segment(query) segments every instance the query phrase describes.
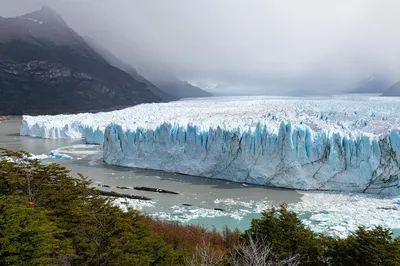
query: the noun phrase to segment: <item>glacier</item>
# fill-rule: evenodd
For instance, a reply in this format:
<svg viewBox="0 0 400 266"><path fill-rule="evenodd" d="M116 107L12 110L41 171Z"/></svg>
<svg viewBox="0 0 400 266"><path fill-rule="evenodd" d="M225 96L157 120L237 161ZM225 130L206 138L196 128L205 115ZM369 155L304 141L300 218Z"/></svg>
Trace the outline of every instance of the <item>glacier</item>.
<svg viewBox="0 0 400 266"><path fill-rule="evenodd" d="M156 169L186 174L269 186L309 190L333 190L372 193L389 195L398 194L400 190L399 176L400 172L400 125L399 121L400 101L395 98L364 96L344 96L311 98L259 97L238 97L186 100L167 103L144 104L117 111L92 114L45 116L23 116L20 134L46 138L85 138L86 143L103 144L103 158L106 163L123 166Z"/></svg>

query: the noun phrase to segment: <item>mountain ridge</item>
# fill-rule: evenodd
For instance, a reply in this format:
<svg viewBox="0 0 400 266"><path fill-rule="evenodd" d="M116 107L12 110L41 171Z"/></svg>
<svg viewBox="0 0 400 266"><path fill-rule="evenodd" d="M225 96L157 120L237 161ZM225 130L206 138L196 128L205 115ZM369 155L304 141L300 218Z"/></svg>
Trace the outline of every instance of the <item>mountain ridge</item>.
<svg viewBox="0 0 400 266"><path fill-rule="evenodd" d="M188 82L180 79L173 74L163 69L161 69L147 65L144 66L139 63L132 65L122 60L116 56L109 50L94 40L86 36L85 40L91 45L93 49L104 57L110 64L123 70L131 75L136 79L141 80L143 79L148 81L153 86L157 88L150 87L151 90L157 95L166 100L174 100L183 98L200 97L209 97L213 94L211 93L191 84Z"/></svg>
<svg viewBox="0 0 400 266"><path fill-rule="evenodd" d="M51 114L84 112L120 108L148 102L160 102L161 98L152 93L145 82L136 80L129 74L111 65L99 54L78 34L53 10L45 6L39 10L14 18L0 18L0 114Z"/></svg>
<svg viewBox="0 0 400 266"><path fill-rule="evenodd" d="M397 82L392 85L386 90L383 92L381 96L391 96L389 97L396 96L400 96L400 81L398 82Z"/></svg>

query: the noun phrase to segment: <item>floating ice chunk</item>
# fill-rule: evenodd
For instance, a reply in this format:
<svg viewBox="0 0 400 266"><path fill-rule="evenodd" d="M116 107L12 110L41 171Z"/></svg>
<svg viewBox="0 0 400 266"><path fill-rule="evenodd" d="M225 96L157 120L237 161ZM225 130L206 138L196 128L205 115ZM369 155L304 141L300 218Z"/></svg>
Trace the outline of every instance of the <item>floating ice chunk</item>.
<svg viewBox="0 0 400 266"><path fill-rule="evenodd" d="M71 159L73 158L69 155L61 153L55 151L51 151L49 154L50 157L56 159Z"/></svg>
<svg viewBox="0 0 400 266"><path fill-rule="evenodd" d="M122 211L126 212L128 208L129 207L138 210L143 210L144 208L148 208L155 207L156 202L155 201L151 201L132 199L121 198L117 198L112 201L112 203L115 205L120 207Z"/></svg>
<svg viewBox="0 0 400 266"><path fill-rule="evenodd" d="M35 155L31 154L33 155L29 157L26 159L36 160L34 159L41 160L45 160L50 158L49 155L43 154L39 155Z"/></svg>
<svg viewBox="0 0 400 266"><path fill-rule="evenodd" d="M9 162L22 163L27 161L40 160L40 161L45 160L50 158L49 156L44 154L38 155L30 154L29 156L25 156L22 158L15 158L4 156L5 157L0 157L0 160L4 160Z"/></svg>
<svg viewBox="0 0 400 266"><path fill-rule="evenodd" d="M313 221L323 222L327 222L327 221L331 220L332 216L331 214L327 213L319 213L317 214L313 214L309 219Z"/></svg>
<svg viewBox="0 0 400 266"><path fill-rule="evenodd" d="M152 214L152 216L163 219L173 221L177 221L185 223L195 219L202 218L227 217L232 218L236 220L242 220L244 216L248 214L249 210L241 209L230 211L223 211L198 207L189 206L191 207L173 205L170 209L172 211L168 213L164 212L157 212Z"/></svg>
<svg viewBox="0 0 400 266"><path fill-rule="evenodd" d="M301 192L303 195L300 202L291 204L288 206L290 210L296 212L302 219L304 223L316 232L326 233L333 236L340 237L346 237L350 232L354 232L361 225L371 228L378 225L388 228L400 228L400 210L392 198L384 198L373 195L359 194L356 193L352 194L311 192L305 193Z"/></svg>

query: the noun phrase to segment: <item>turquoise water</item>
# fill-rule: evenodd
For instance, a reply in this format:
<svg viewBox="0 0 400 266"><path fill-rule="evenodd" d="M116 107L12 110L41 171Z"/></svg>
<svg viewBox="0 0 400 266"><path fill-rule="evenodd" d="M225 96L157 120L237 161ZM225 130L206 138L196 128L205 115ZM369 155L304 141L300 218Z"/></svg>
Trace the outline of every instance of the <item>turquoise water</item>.
<svg viewBox="0 0 400 266"><path fill-rule="evenodd" d="M392 229L393 235L395 237L400 237L400 228L396 229Z"/></svg>
<svg viewBox="0 0 400 266"><path fill-rule="evenodd" d="M253 218L260 218L261 214L254 213L245 216L240 220L228 217L224 217L204 218L199 218L193 219L188 223L191 224L196 225L200 225L210 229L214 229L214 227L217 231L221 231L226 226L231 229L237 228L241 231L247 230L250 226Z"/></svg>

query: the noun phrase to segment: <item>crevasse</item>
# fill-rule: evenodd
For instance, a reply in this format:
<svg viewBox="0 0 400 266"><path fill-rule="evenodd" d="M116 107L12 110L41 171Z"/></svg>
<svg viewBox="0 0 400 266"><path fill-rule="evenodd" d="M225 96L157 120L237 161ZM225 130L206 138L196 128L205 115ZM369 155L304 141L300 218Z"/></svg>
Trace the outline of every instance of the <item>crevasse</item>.
<svg viewBox="0 0 400 266"><path fill-rule="evenodd" d="M156 169L192 175L277 187L310 190L332 190L373 193L389 195L399 193L400 189L399 175L400 149L400 137L399 130L392 130L386 135L378 137L361 134L353 136L325 131L314 131L303 125L295 125L290 122L281 122L278 131L265 125L258 123L254 130L227 130L219 127L203 130L195 125L189 124L185 126L165 123L154 129L125 130L121 125L113 124L106 127L104 135L103 156L105 162L109 164L133 167Z"/></svg>

